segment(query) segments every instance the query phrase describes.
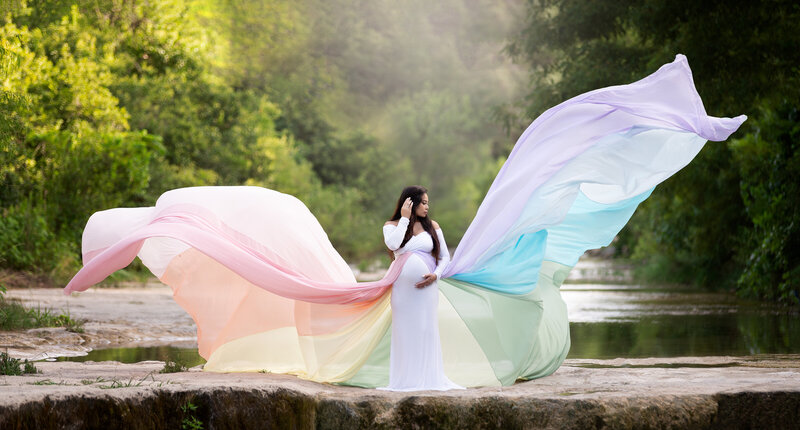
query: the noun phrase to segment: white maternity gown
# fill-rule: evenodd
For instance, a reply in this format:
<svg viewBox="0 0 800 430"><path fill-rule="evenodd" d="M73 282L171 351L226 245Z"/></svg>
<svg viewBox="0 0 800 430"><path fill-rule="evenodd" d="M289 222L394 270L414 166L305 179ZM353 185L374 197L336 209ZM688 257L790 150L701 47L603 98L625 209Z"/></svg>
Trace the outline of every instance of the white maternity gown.
<svg viewBox="0 0 800 430"><path fill-rule="evenodd" d="M397 226L385 225L383 230L385 242L389 249L393 249L396 256L409 252L413 253L406 263L392 288L391 298L392 320L390 362L390 385L381 389L400 391L464 389L452 382L444 373L437 314L439 291L437 280L422 289L415 286L427 273L435 273L438 280L451 259L441 229L435 229L440 245L438 266L432 268L435 263L432 255L433 241L430 235L424 231L412 237L402 248L400 247L410 220L404 217L399 220Z"/></svg>

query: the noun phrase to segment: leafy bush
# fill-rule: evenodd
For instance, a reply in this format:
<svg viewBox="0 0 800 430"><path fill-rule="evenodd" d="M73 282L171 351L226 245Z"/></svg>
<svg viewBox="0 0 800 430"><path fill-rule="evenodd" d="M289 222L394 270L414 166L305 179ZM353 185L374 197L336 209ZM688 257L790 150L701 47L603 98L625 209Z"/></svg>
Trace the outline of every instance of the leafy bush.
<svg viewBox="0 0 800 430"><path fill-rule="evenodd" d="M112 207L137 204L144 201L150 178L150 162L163 151L158 138L144 132L128 133L86 133L79 138L59 131L33 136L36 146L49 148L39 161L44 178L42 184L45 194L49 223L60 230L70 232L77 244L82 229L91 213Z"/></svg>
<svg viewBox="0 0 800 430"><path fill-rule="evenodd" d="M36 205L27 200L23 200L19 204L2 210L2 218L0 218L0 241L3 245L0 249L0 265L11 269L26 270L48 273L57 278L62 278L73 271L79 264L71 243L57 235L47 220L45 207L41 205Z"/></svg>
<svg viewBox="0 0 800 430"><path fill-rule="evenodd" d="M39 372L33 363L28 362L28 360L21 360L10 357L6 352L0 352L0 374L11 376L19 376L25 374L31 374Z"/></svg>
<svg viewBox="0 0 800 430"><path fill-rule="evenodd" d="M763 109L759 117L751 120L755 131L731 143L741 172L741 193L752 227L743 239L742 251L739 257L744 269L738 281L740 292L744 296L783 302L789 304L800 304L800 213L797 208L800 195L800 107L784 101L777 109Z"/></svg>

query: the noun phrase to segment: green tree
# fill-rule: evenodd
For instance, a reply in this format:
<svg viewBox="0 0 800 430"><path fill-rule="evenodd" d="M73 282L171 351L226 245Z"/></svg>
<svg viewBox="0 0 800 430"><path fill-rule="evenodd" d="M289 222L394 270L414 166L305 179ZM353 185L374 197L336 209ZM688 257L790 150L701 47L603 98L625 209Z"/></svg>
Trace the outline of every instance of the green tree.
<svg viewBox="0 0 800 430"><path fill-rule="evenodd" d="M510 128L517 127L519 117L532 117L570 97L594 88L629 82L647 75L679 53L687 55L707 111L715 116L754 115L753 105L773 106L788 94L797 94L800 34L800 11L792 1L745 1L711 2L640 0L629 2L594 2L582 0L530 0L528 4L527 23L508 47L510 54L532 68L530 94L502 110L504 123ZM753 246L754 227L748 192L750 179L741 175L753 171L776 169L765 159L737 157L735 144L710 143L688 167L664 183L640 209L622 235L629 250L649 264L652 273L660 280L684 282L721 288L743 285L742 270L745 265L740 256L751 253L739 248ZM734 137L757 133L752 124L747 123ZM798 106L798 98L791 95L790 105Z"/></svg>
<svg viewBox="0 0 800 430"><path fill-rule="evenodd" d="M516 88L521 72L498 55L508 30L516 25L517 2L448 0L444 2L340 1L305 0L296 2L255 1L247 6L234 2L206 2L216 18L204 18L228 42L216 65L238 86L266 92L281 111L275 125L295 137L301 158L308 160L324 185L357 189L360 209L381 220L389 216L402 186L420 182L430 187L435 205L434 213L455 240L462 235L483 193L472 174L496 163L487 148L507 139L494 122L489 107L507 99Z"/></svg>
<svg viewBox="0 0 800 430"><path fill-rule="evenodd" d="M71 274L76 269L81 230L91 212L112 207L150 205L161 192L181 186L218 183L237 184L254 181L311 195L320 187L314 175L297 156L290 137L276 130L275 120L281 113L263 94L233 88L208 71L204 33L186 17L189 9L183 1L142 2L110 1L43 2L34 7L24 4L6 17L0 32L0 47L2 51L0 108L5 120L0 128L2 164L0 168L4 250L0 253L0 266L49 273L58 279ZM292 165L311 174L287 175L312 187L304 191L285 178Z"/></svg>
<svg viewBox="0 0 800 430"><path fill-rule="evenodd" d="M740 258L744 269L738 281L743 294L750 297L773 300L800 305L800 213L797 209L800 190L800 105L784 102L774 109L766 108L751 122L754 132L732 142L736 163L741 171L741 193L752 227L745 232Z"/></svg>
<svg viewBox="0 0 800 430"><path fill-rule="evenodd" d="M8 254L0 255L2 267L49 272L57 266L65 276L75 269L81 226L92 212L110 207L150 205L165 190L192 185L253 184L297 195L313 210L339 250L348 258L364 258L381 250L380 229L402 186L415 181L429 182L435 205L434 215L448 230L448 237L459 238L486 187L498 157L488 149L505 139L486 108L506 99L514 90L521 71L496 55L519 10L515 1L449 0L445 2L333 1L312 0L235 2L224 0L16 0L3 4L0 34L0 112L5 120L0 123L0 193Z"/></svg>

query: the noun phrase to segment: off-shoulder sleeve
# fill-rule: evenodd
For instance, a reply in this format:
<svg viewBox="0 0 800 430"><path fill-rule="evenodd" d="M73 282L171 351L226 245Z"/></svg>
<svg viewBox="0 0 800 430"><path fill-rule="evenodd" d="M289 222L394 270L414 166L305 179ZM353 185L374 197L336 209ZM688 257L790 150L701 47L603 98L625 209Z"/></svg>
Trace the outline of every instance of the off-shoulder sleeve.
<svg viewBox="0 0 800 430"><path fill-rule="evenodd" d="M435 230L439 241L439 259L438 264L436 268L433 273L437 275L437 279L440 279L442 274L446 268L450 261L450 255L445 240L442 230L440 228Z"/></svg>
<svg viewBox="0 0 800 430"><path fill-rule="evenodd" d="M389 224L384 225L383 229L384 237L384 241L386 245L390 250L395 251L400 248L401 245L409 224L409 219L405 217L401 217L397 226Z"/></svg>

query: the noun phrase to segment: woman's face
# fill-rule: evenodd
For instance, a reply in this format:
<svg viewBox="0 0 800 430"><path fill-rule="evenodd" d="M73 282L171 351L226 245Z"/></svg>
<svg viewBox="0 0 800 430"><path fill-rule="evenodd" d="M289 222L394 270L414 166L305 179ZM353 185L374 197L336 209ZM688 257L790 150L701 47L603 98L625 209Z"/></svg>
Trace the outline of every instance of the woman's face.
<svg viewBox="0 0 800 430"><path fill-rule="evenodd" d="M428 217L427 216L429 208L428 196L425 192L421 197L420 203L416 207L415 213L417 217L422 218Z"/></svg>

